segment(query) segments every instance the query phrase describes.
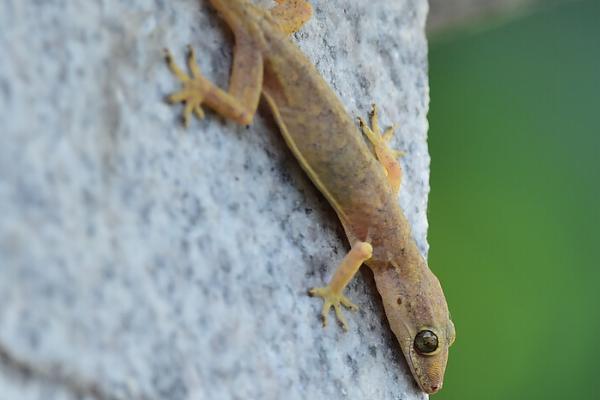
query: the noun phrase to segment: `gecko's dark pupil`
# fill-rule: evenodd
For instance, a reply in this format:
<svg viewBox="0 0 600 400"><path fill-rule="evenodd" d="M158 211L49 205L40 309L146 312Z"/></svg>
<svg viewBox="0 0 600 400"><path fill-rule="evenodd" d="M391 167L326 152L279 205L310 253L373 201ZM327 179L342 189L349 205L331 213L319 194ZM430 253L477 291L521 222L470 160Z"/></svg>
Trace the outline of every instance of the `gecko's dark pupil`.
<svg viewBox="0 0 600 400"><path fill-rule="evenodd" d="M423 330L418 333L415 338L414 342L414 346L417 351L422 354L426 354L434 352L438 346L438 339L436 335L432 331L428 330Z"/></svg>

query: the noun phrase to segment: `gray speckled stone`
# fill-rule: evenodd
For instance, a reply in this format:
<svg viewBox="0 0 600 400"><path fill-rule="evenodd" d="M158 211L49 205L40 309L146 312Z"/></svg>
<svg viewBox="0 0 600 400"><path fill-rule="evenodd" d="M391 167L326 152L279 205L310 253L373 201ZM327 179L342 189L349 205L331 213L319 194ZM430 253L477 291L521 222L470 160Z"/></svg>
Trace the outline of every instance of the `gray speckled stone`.
<svg viewBox="0 0 600 400"><path fill-rule="evenodd" d="M90 2L0 0L0 124L0 356L0 393L18 393L7 399L197 399L417 399L427 397L417 390L385 318L370 272L364 268L346 292L362 309L349 316L350 330L347 334L334 324L323 330L317 317L322 303L305 295L307 288L324 284L347 249L340 226L328 204L317 192L291 156L264 106L251 128L238 127L211 114L203 121L194 121L187 133L179 122L180 109L163 103L164 96L179 87L163 63L161 49L169 46L182 62L186 43L192 43L198 51L200 65L207 76L225 87L230 63L231 36L205 0L106 0ZM395 147L406 150L404 183L399 200L407 213L422 251L426 251L428 175L429 158L426 144L428 93L425 30L426 0L314 0L316 15L294 39L332 85L352 115L366 115L373 100L381 106L383 123L400 123Z"/></svg>

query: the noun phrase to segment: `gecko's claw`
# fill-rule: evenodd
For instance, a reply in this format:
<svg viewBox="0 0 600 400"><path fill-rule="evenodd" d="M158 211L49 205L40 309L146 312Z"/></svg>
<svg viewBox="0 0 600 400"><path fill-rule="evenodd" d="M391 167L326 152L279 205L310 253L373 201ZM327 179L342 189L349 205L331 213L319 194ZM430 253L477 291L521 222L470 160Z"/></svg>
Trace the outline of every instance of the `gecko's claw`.
<svg viewBox="0 0 600 400"><path fill-rule="evenodd" d="M171 53L165 49L165 59L170 70L182 83L183 87L180 91L175 92L167 97L167 101L172 104L177 103L185 103L185 107L182 116L184 124L187 127L189 123L192 113L199 119L204 118L204 112L201 106L208 88L208 83L202 75L198 66L195 60L195 54L192 48L188 46L187 66L190 71L191 76L185 73L176 63Z"/></svg>
<svg viewBox="0 0 600 400"><path fill-rule="evenodd" d="M348 330L348 323L342 312L340 305L342 305L352 311L358 311L358 306L351 302L347 297L340 293L335 292L328 286L320 288L313 288L308 291L311 296L321 297L324 303L322 308L321 315L324 327L326 327L328 322L328 314L331 307L333 307L337 318L345 332Z"/></svg>

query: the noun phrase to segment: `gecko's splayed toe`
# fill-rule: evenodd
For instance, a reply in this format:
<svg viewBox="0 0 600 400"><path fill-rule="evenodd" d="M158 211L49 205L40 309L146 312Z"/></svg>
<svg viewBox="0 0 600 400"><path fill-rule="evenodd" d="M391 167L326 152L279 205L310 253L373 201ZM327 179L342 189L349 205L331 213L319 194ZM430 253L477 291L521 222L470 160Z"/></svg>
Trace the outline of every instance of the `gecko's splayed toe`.
<svg viewBox="0 0 600 400"><path fill-rule="evenodd" d="M188 45L188 52L187 63L190 75L186 74L177 64L169 51L165 49L165 59L170 70L182 83L183 88L167 97L167 101L172 104L177 103L185 103L184 111L182 116L184 125L188 127L192 113L199 119L203 119L205 115L201 106L208 90L208 82L203 77L195 60L195 54L192 48Z"/></svg>
<svg viewBox="0 0 600 400"><path fill-rule="evenodd" d="M348 331L348 323L341 310L341 305L353 311L357 311L358 307L353 303L344 295L333 290L329 285L325 287L317 288L313 288L309 290L309 295L315 297L321 297L324 301L321 313L321 317L323 322L323 326L326 327L328 322L328 316L329 310L333 307L337 318L345 331Z"/></svg>

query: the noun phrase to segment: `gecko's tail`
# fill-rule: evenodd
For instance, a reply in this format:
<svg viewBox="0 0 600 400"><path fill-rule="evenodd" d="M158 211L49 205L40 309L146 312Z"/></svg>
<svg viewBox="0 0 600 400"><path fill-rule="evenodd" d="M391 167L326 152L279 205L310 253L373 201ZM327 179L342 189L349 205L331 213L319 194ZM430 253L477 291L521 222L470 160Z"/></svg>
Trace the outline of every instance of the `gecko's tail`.
<svg viewBox="0 0 600 400"><path fill-rule="evenodd" d="M265 10L263 10L247 0L209 0L212 5L225 19L232 18L248 20L261 15L265 13Z"/></svg>
<svg viewBox="0 0 600 400"><path fill-rule="evenodd" d="M312 7L309 1L305 0L274 0L277 4L272 8L268 10L256 6L247 0L210 0L211 4L222 15L224 19L233 22L233 20L272 22L278 29L289 35L297 31L309 20L313 13ZM265 16L272 18L261 18Z"/></svg>
<svg viewBox="0 0 600 400"><path fill-rule="evenodd" d="M272 16L278 23L281 29L288 35L298 31L311 17L313 13L313 9L310 3L306 0L275 0L278 4L270 10Z"/></svg>

